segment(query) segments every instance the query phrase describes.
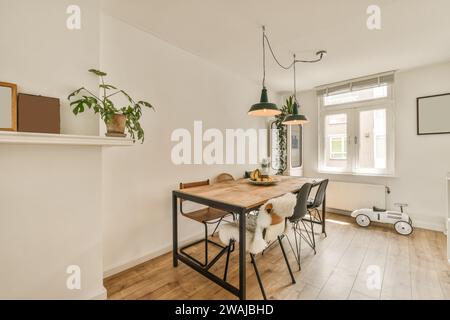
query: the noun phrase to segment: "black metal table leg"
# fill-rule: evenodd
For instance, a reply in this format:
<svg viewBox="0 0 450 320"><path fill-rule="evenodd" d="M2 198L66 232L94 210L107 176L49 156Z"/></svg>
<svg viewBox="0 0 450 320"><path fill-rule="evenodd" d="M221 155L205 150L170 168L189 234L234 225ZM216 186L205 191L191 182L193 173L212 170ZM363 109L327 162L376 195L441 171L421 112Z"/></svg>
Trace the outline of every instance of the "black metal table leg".
<svg viewBox="0 0 450 320"><path fill-rule="evenodd" d="M240 300L246 300L246 215L244 211L239 212L239 296Z"/></svg>
<svg viewBox="0 0 450 320"><path fill-rule="evenodd" d="M172 214L173 234L173 265L174 267L178 267L178 210L177 197L174 192L172 195Z"/></svg>

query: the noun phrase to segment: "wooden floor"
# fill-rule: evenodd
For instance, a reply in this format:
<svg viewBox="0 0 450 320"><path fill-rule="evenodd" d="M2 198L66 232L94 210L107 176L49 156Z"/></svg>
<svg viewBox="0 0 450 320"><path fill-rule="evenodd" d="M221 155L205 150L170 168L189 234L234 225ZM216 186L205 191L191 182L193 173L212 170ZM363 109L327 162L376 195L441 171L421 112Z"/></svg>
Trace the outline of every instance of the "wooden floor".
<svg viewBox="0 0 450 320"><path fill-rule="evenodd" d="M390 226L379 225L363 229L354 224L353 219L344 216L329 214L327 227L328 237L318 237L317 256L307 246L302 249L302 271L295 270L296 285L292 285L280 248L276 246L264 255L257 258L258 264L269 299L285 299L289 300L310 299L450 299L450 267L446 253L446 237L441 233L418 229L409 237L398 236ZM170 253L104 280L109 299L198 299L236 299L234 296L181 263L178 268L173 268L171 254ZM248 258L247 273L248 299L262 299L253 269ZM229 281L236 286L238 281L238 253L234 252L231 260ZM223 274L224 258L211 271L220 276ZM200 258L204 248L200 245L191 252ZM289 248L290 263L295 269L295 261ZM285 241L286 248L290 247Z"/></svg>

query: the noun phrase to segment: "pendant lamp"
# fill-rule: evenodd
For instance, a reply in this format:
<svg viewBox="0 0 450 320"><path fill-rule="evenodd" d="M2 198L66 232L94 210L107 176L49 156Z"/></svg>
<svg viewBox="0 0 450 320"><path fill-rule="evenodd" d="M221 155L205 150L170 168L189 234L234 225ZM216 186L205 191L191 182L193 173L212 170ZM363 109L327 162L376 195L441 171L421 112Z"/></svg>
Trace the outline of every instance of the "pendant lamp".
<svg viewBox="0 0 450 320"><path fill-rule="evenodd" d="M276 104L269 102L267 89L265 85L266 71L266 54L265 45L266 37L265 32L265 28L263 25L263 87L261 95L260 102L253 105L248 113L250 116L263 117L272 117L281 114L281 112L278 108Z"/></svg>
<svg viewBox="0 0 450 320"><path fill-rule="evenodd" d="M309 122L308 118L304 115L299 113L299 109L300 107L297 98L296 77L296 57L294 54L294 61L293 65L294 73L294 98L293 113L287 116L283 122L283 125L301 125L305 124Z"/></svg>

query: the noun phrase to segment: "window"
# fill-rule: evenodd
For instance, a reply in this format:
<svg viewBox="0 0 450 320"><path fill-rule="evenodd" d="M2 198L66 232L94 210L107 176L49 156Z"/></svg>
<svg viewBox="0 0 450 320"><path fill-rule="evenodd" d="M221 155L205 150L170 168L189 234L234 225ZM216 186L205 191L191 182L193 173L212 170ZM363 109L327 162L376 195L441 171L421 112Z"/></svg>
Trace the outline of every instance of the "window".
<svg viewBox="0 0 450 320"><path fill-rule="evenodd" d="M346 169L347 165L347 116L344 112L343 114L330 114L325 117L325 145L324 166L328 168L333 171L342 171Z"/></svg>
<svg viewBox="0 0 450 320"><path fill-rule="evenodd" d="M291 167L294 168L298 168L302 167L302 127L300 126L291 126L291 148L290 152L291 156Z"/></svg>
<svg viewBox="0 0 450 320"><path fill-rule="evenodd" d="M360 139L359 143L358 170L373 169L380 169L382 170L387 168L386 154L387 143L386 120L386 109L378 109L376 110L364 111L359 113L360 117L359 121L360 125L360 130L359 135Z"/></svg>
<svg viewBox="0 0 450 320"><path fill-rule="evenodd" d="M346 124L347 120L347 118L345 114L339 114L341 115L336 115L328 118L328 125L335 125Z"/></svg>
<svg viewBox="0 0 450 320"><path fill-rule="evenodd" d="M347 150L346 136L330 136L330 153L329 160L346 160L347 158L347 153L346 148Z"/></svg>
<svg viewBox="0 0 450 320"><path fill-rule="evenodd" d="M363 101L384 98L386 98L388 94L388 86L384 85L379 87L371 88L339 94L327 96L324 97L324 105L327 106Z"/></svg>
<svg viewBox="0 0 450 320"><path fill-rule="evenodd" d="M318 91L320 108L319 161L319 171L337 173L371 175L394 175L394 151L393 106L392 91L393 73L391 77L383 75L382 82L379 77L356 81L360 84L363 83L371 85L365 88L350 83L324 89Z"/></svg>
<svg viewBox="0 0 450 320"><path fill-rule="evenodd" d="M303 167L303 126L296 126L284 127L284 130L280 131L277 128L276 122L275 121L270 124L270 144L271 154L270 152L272 169L276 171L287 171L289 164L291 169L298 169ZM288 138L287 134L290 134L290 141ZM281 146L286 150L280 150ZM284 155L282 159L280 155ZM289 155L291 159L287 159Z"/></svg>

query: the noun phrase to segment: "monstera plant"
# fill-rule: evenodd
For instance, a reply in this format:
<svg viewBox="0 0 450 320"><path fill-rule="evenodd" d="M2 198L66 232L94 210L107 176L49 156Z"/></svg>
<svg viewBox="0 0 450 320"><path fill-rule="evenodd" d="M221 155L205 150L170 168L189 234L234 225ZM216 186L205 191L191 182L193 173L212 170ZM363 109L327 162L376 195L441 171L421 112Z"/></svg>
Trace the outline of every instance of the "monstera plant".
<svg viewBox="0 0 450 320"><path fill-rule="evenodd" d="M68 99L75 115L82 113L89 109L94 111L95 114L100 114L101 119L105 122L107 129L107 136L126 136L125 129L127 130L134 142L139 141L144 142L144 131L140 123L142 112L144 108L155 109L152 105L145 101L137 101L124 91L110 84L105 83L105 78L108 74L98 70L92 69L89 72L99 77L99 90L100 94L95 94L84 87L79 88L68 96ZM119 95L125 97L126 104L121 106L116 106L113 99Z"/></svg>

